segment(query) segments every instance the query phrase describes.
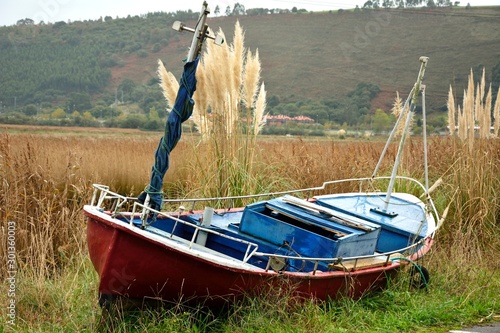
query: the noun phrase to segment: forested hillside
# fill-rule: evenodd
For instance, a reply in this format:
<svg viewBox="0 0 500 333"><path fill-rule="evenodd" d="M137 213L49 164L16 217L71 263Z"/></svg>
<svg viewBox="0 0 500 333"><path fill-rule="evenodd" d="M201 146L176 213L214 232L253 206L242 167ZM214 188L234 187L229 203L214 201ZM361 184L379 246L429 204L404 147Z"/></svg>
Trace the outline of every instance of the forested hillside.
<svg viewBox="0 0 500 333"><path fill-rule="evenodd" d="M428 102L431 107L433 127L444 126L446 95L451 84L460 96L471 68L479 75L484 65L488 80L498 89L500 78L500 7L480 8L448 8L363 9L310 13L302 11L286 11L279 14L264 14L270 11L248 11L221 17L211 17L208 23L213 31L222 28L230 44L235 22L239 21L245 31L246 48L259 51L262 67L262 77L268 93L268 111L272 114L305 115L328 127L342 125L365 127L372 123L377 108L389 112L397 91L404 95L411 89L419 68L418 58L422 55L430 56L426 77ZM120 19L107 17L97 21L58 22L53 24L36 24L28 19L19 21L16 26L0 27L0 55L2 62L0 69L0 121L23 122L31 121L66 124L157 128L167 106L158 87L156 74L157 60L162 59L168 69L179 75L191 36L170 29L176 19L193 26L198 13L179 12L174 13L153 13Z"/></svg>
<svg viewBox="0 0 500 333"><path fill-rule="evenodd" d="M119 71L127 66L126 59L134 56L145 58L151 53L157 53L168 45L174 32L170 27L174 21L173 14L151 13L146 15L113 20L109 16L105 20L67 23L61 22L47 25L19 24L15 26L0 28L0 52L2 60L0 71L0 98L3 102L3 107L8 108L30 104L39 104L48 103L64 108L74 105L80 111L86 111L81 101L95 102L104 97L104 105L111 104L110 99L115 96L112 75L113 70ZM152 68L148 62L138 61L142 67L137 74L131 74L131 78L141 77L143 71ZM178 13L177 19L189 20L197 15L191 13ZM72 94L86 95L86 99L81 96L75 101L71 99ZM113 97L108 94L113 91ZM144 82L136 81L139 85ZM156 57L163 56L159 53Z"/></svg>

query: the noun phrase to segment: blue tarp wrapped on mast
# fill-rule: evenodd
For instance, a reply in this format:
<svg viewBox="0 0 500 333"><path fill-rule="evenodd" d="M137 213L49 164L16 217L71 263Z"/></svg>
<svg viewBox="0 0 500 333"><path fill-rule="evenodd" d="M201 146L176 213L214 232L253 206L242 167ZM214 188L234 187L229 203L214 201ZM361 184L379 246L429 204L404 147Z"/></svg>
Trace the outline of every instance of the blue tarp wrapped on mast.
<svg viewBox="0 0 500 333"><path fill-rule="evenodd" d="M174 106L167 119L164 134L155 153L155 162L152 168L152 172L150 182L137 199L145 205L156 210L160 210L162 203L162 189L164 176L169 167L170 154L180 139L182 132L182 122L186 121L192 115L194 104L193 95L196 89L197 80L195 75L199 60L202 45L206 38L213 39L218 46L224 42L222 36L211 36L208 32L208 26L205 24L207 15L210 13L207 3L204 1L200 14L200 16L195 29L188 28L182 23L178 21L174 22L173 28L178 31L188 31L194 33L179 87Z"/></svg>
<svg viewBox="0 0 500 333"><path fill-rule="evenodd" d="M145 203L148 193L150 197L149 207L160 210L162 201L162 194L163 178L169 167L170 161L170 154L180 139L182 132L182 123L188 119L192 115L194 104L192 97L196 89L197 80L195 75L199 60L198 56L194 61L186 63L183 71L179 88L173 108L169 114L167 119L163 136L160 141L157 149L155 153L155 161L152 169L150 181L138 199L141 203Z"/></svg>

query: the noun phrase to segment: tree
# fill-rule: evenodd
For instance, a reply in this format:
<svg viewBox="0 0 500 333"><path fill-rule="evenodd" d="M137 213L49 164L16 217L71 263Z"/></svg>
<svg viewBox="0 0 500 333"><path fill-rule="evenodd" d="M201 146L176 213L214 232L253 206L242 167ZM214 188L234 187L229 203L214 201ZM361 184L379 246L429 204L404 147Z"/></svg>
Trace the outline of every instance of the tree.
<svg viewBox="0 0 500 333"><path fill-rule="evenodd" d="M237 2L237 3L234 4L232 15L236 16L245 15L245 6Z"/></svg>
<svg viewBox="0 0 500 333"><path fill-rule="evenodd" d="M136 85L134 81L130 79L126 78L128 79L124 79L117 89L121 91L126 97L129 101L130 100L132 96L131 96L134 91L136 87Z"/></svg>
<svg viewBox="0 0 500 333"><path fill-rule="evenodd" d="M120 127L125 128L140 128L144 127L144 126L147 121L146 117L144 115L134 114L129 114L121 124Z"/></svg>
<svg viewBox="0 0 500 333"><path fill-rule="evenodd" d="M277 106L279 103L280 105L280 100L278 96L274 95L271 95L267 100L267 106L270 108Z"/></svg>
<svg viewBox="0 0 500 333"><path fill-rule="evenodd" d="M88 111L87 111L83 113L83 118L86 120L94 120L94 118L90 112Z"/></svg>
<svg viewBox="0 0 500 333"><path fill-rule="evenodd" d="M30 19L31 18L27 18L25 19L21 19L16 22L16 25L34 25L34 20Z"/></svg>
<svg viewBox="0 0 500 333"><path fill-rule="evenodd" d="M406 0L406 7L416 7L422 3L424 1L422 0Z"/></svg>
<svg viewBox="0 0 500 333"><path fill-rule="evenodd" d="M230 6L227 6L225 12L226 16L231 16L231 10Z"/></svg>
<svg viewBox="0 0 500 333"><path fill-rule="evenodd" d="M437 0L436 5L439 7L451 7L452 5L451 1L449 0Z"/></svg>
<svg viewBox="0 0 500 333"><path fill-rule="evenodd" d="M390 116L385 113L382 109L377 109L373 117L373 130L376 132L380 132L388 128L391 124L391 120Z"/></svg>
<svg viewBox="0 0 500 333"><path fill-rule="evenodd" d="M27 105L26 105L24 109L24 114L28 116L33 116L37 114L37 107L35 105L31 104Z"/></svg>
<svg viewBox="0 0 500 333"><path fill-rule="evenodd" d="M80 112L76 111L75 111L71 114L71 118L80 118L81 116Z"/></svg>
<svg viewBox="0 0 500 333"><path fill-rule="evenodd" d="M144 129L149 130L157 130L162 128L162 122L155 107L154 106L150 108L149 113L148 119L143 126Z"/></svg>
<svg viewBox="0 0 500 333"><path fill-rule="evenodd" d="M66 113L62 108L58 108L51 113L50 118L53 119L62 119L66 118Z"/></svg>
<svg viewBox="0 0 500 333"><path fill-rule="evenodd" d="M91 99L90 95L86 93L72 93L69 100L67 101L66 108L67 109L72 111L79 110L83 111L88 110L92 108Z"/></svg>
<svg viewBox="0 0 500 333"><path fill-rule="evenodd" d="M220 14L220 8L218 4L215 8L214 12L215 16L219 16Z"/></svg>
<svg viewBox="0 0 500 333"><path fill-rule="evenodd" d="M148 119L152 121L160 121L160 118L158 113L155 107L154 106L150 108L149 113Z"/></svg>
<svg viewBox="0 0 500 333"><path fill-rule="evenodd" d="M386 8L390 8L394 7L394 1L392 0L384 0L382 4L383 7Z"/></svg>
<svg viewBox="0 0 500 333"><path fill-rule="evenodd" d="M160 51L161 50L161 46L160 43L156 43L153 45L152 52L155 53L156 53Z"/></svg>

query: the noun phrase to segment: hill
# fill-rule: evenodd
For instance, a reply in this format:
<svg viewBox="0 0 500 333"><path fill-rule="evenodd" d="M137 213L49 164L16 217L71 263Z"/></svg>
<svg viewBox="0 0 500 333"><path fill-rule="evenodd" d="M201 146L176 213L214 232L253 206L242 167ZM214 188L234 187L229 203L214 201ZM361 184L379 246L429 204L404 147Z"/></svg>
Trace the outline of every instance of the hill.
<svg viewBox="0 0 500 333"><path fill-rule="evenodd" d="M370 111L381 108L387 111L392 104L396 91L406 94L414 83L419 67L418 58L423 55L430 57L426 73L427 99L432 111L444 108L450 83L458 93L463 91L470 69L486 68L489 83L492 69L500 60L500 7L460 8L447 8L395 9L276 14L270 15L213 17L207 22L213 31L222 28L230 44L235 22L239 21L245 31L246 47L252 50L258 49L262 65L262 77L271 100L270 108L277 103L293 103L301 101L341 100L362 83L376 84L381 90L371 102ZM179 19L192 26L196 17L195 13L185 13L179 17L163 13L151 13L141 17L65 23L43 26L20 26L0 28L0 55L5 63L0 72L0 99L5 107L11 105L15 97L16 104L40 103L49 99L55 104L74 92L89 94L94 102L100 98L111 104L117 97L119 91L128 95L127 85L154 86L158 58L163 60L167 68L178 75L190 41L190 36L180 34L170 29L172 22ZM149 99L161 99L161 94L143 88ZM50 79L55 71L59 73L57 77ZM57 58L60 53L65 60ZM39 76L38 82L32 75ZM63 71L64 65L70 68Z"/></svg>
<svg viewBox="0 0 500 333"><path fill-rule="evenodd" d="M271 15L257 17L219 18L210 20L211 26L220 26L229 37L232 33L234 22L237 18L246 31L245 38L248 48L259 50L263 67L262 75L270 96L275 95L285 100L297 100L306 98L319 99L344 96L362 82L379 84L383 100L388 95L393 96L387 101L391 106L396 90L406 94L411 88L417 76L420 56L424 55L430 57L426 75L428 97L434 106L444 105L450 84L458 91L463 91L470 69L483 65L489 74L500 59L500 7L475 9L416 9L368 11L356 13L347 11L339 12Z"/></svg>

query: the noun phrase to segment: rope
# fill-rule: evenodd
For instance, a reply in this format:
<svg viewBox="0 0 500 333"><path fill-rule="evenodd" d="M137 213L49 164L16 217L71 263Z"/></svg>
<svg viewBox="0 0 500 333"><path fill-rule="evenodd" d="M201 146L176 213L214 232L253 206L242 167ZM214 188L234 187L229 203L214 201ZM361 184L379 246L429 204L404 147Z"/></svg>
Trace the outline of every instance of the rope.
<svg viewBox="0 0 500 333"><path fill-rule="evenodd" d="M160 195L163 200L164 196L164 192L155 188L149 184L144 188L144 192L145 192L151 196L152 195Z"/></svg>
<svg viewBox="0 0 500 333"><path fill-rule="evenodd" d="M426 291L428 288L428 282L422 270L421 266L416 263L418 262L412 261L412 260L405 257L396 257L389 259L392 261L397 260L401 260L406 261L413 265L414 268L416 268L420 275L424 283Z"/></svg>

